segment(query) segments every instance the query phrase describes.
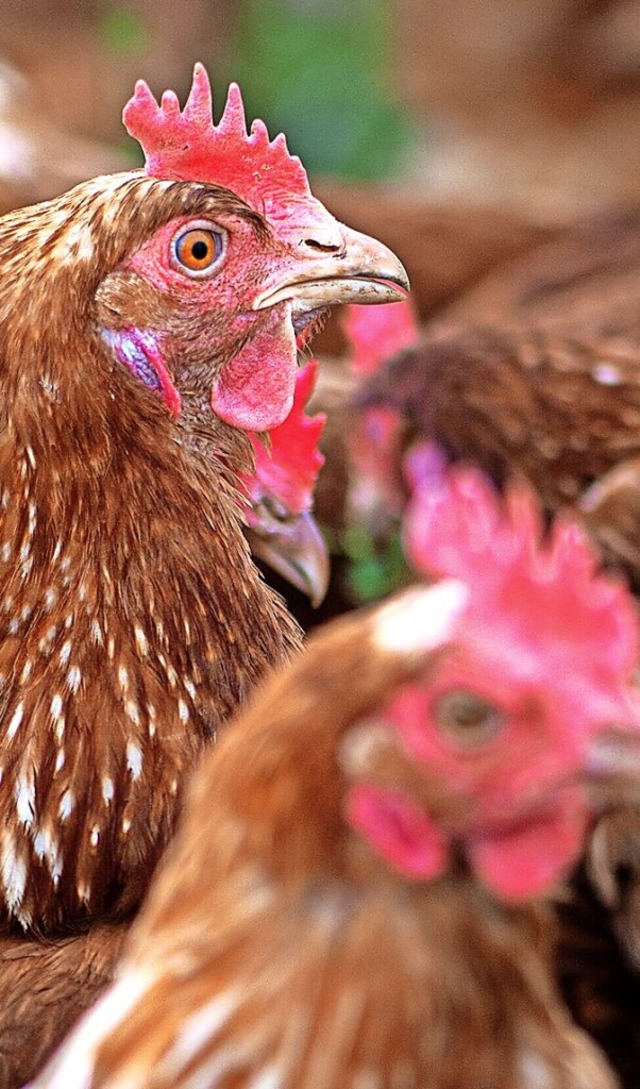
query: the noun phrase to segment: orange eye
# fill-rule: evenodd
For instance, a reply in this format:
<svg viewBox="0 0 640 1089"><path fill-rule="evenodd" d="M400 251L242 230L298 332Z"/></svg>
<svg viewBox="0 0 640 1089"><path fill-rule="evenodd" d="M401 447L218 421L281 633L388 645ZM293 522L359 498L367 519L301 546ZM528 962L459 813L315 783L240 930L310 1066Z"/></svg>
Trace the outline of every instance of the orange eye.
<svg viewBox="0 0 640 1089"><path fill-rule="evenodd" d="M176 236L173 242L173 256L176 267L181 271L193 277L205 277L213 271L224 255L226 248L226 233L219 229L207 224L200 226L195 226L183 231Z"/></svg>

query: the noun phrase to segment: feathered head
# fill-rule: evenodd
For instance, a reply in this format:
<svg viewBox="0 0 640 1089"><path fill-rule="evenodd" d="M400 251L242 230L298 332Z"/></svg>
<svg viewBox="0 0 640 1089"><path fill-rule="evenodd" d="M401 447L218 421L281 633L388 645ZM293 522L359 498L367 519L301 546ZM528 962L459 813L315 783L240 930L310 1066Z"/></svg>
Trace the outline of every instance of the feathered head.
<svg viewBox="0 0 640 1089"><path fill-rule="evenodd" d="M417 492L407 516L406 547L417 569L432 576L454 577L467 590L467 602L450 637L448 652L423 680L408 684L392 698L381 716L398 734L408 755L464 802L467 814L449 828L439 825L410 796L362 783L350 798L350 819L397 869L418 880L430 879L447 869L453 842L462 847L473 870L502 898L519 899L544 892L580 855L588 822L588 803L583 784L590 775L607 774L607 767L592 763L601 737L619 730L635 744L639 739L639 704L631 684L638 649L636 612L629 594L619 583L598 571L596 554L579 526L559 519L545 537L539 508L530 490L512 486L503 500L477 470L460 466L447 472L439 489Z"/></svg>
<svg viewBox="0 0 640 1089"><path fill-rule="evenodd" d="M289 154L285 136L281 134L271 141L265 124L260 120L254 120L248 133L241 91L236 83L230 85L224 110L218 125L213 122L211 88L206 70L199 62L194 68L192 87L183 111L174 92L166 91L158 103L145 81L137 82L134 95L124 108L123 120L129 134L139 142L145 154L147 174L161 179L194 180L213 183L227 187L264 215L280 238L296 236L302 221L307 232L314 223L320 226L336 222L323 205L312 196L306 173L298 157Z"/></svg>

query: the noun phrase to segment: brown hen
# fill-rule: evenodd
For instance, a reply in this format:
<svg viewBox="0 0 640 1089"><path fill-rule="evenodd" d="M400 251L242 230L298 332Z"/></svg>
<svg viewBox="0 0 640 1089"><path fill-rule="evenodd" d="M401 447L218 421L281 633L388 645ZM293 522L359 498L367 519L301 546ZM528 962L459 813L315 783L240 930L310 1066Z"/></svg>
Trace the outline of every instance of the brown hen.
<svg viewBox="0 0 640 1089"><path fill-rule="evenodd" d="M7 928L0 950L0 978L12 1001L3 998L0 1040L8 1087L33 1073L69 1016L95 990L95 962L82 954L84 940L18 959L14 936L20 926L33 935L81 934L93 920L126 917L136 907L174 827L186 772L260 678L299 647L300 630L256 572L243 536L238 472L251 466L250 444L243 429L269 429L284 420L292 402L296 370L296 333L312 324L325 305L356 290L377 301L404 292L405 272L386 248L342 226L311 196L302 165L289 156L282 137L271 143L258 122L248 138L238 90L233 88L221 124L213 127L206 74L199 68L184 112L169 92L160 108L142 83L127 110L127 123L144 141L147 170L96 179L51 202L12 213L0 221L0 651L0 904ZM32 1002L34 983L60 996L55 1007ZM24 937L24 950L38 949L36 936ZM26 1025L31 1024L29 1049L23 1048Z"/></svg>

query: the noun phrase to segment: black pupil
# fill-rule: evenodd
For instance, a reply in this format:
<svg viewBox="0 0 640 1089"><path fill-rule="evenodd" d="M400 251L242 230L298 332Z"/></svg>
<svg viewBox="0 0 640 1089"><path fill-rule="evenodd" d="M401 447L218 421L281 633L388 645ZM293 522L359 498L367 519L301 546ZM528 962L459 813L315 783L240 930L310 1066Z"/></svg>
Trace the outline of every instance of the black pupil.
<svg viewBox="0 0 640 1089"><path fill-rule="evenodd" d="M209 246L207 242L203 240L197 240L192 245L192 255L195 260L202 261L208 257L209 253Z"/></svg>

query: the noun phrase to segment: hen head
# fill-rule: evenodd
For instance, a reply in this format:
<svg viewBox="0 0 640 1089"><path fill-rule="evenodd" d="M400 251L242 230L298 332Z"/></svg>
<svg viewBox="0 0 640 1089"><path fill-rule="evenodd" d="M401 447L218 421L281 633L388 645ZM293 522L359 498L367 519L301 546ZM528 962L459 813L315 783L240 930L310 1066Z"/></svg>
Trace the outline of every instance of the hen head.
<svg viewBox="0 0 640 1089"><path fill-rule="evenodd" d="M47 203L12 213L0 223L0 256L5 274L0 298L1 346L15 364L15 383L24 393L27 412L45 393L68 404L66 420L113 413L108 400L119 387L118 404L134 399L133 419L140 413L140 387L158 394L171 414L186 422L205 411L238 429L264 431L281 424L293 404L298 340L330 304L355 297L371 302L401 299L409 286L402 266L386 247L343 226L311 195L302 164L287 152L284 136L270 142L261 121L247 134L239 91L232 86L221 122L213 125L208 80L203 68L196 66L192 91L182 112L173 93L164 94L160 107L142 82L124 112L126 126L141 141L148 160L145 170L94 179ZM41 367L24 374L23 358L35 358ZM85 359L84 369L71 364L74 359Z"/></svg>
<svg viewBox="0 0 640 1089"><path fill-rule="evenodd" d="M331 303L357 297L366 303L401 299L408 286L402 266L386 247L339 224L311 193L301 162L289 155L283 135L270 142L265 126L256 120L249 136L238 86L232 84L220 124L213 125L211 93L205 70L197 64L190 96L182 113L175 95L167 91L159 107L145 83L140 82L123 115L129 132L141 142L147 158L146 171L153 178L207 183L198 193L202 206L187 208L156 231L117 271L117 282L135 280L148 296L147 314L162 307L165 317L160 330L144 330L155 354L171 359L178 378L186 366L191 382L205 363L210 366L207 389L213 411L233 426L258 432L281 424L292 407L297 356L296 341ZM161 378L162 392L170 406L176 404L176 395ZM225 367L211 359L212 336ZM130 341L125 337L125 356Z"/></svg>
<svg viewBox="0 0 640 1089"><path fill-rule="evenodd" d="M506 898L527 896L543 890L568 867L580 851L588 810L581 782L597 765L597 747L608 727L636 729L638 710L630 685L638 648L635 610L625 589L598 572L596 555L579 527L558 520L544 541L540 512L531 492L512 487L503 502L479 473L466 467L444 476L440 491L417 492L407 518L407 548L416 568L426 574L460 579L469 597L445 654L423 679L402 688L385 707L384 716L411 757L448 785L465 806L445 833L400 795L380 800L364 785L351 800L351 816L410 876L427 878L445 867L452 845L462 843L471 864L485 882ZM421 824L430 850L423 855Z"/></svg>

